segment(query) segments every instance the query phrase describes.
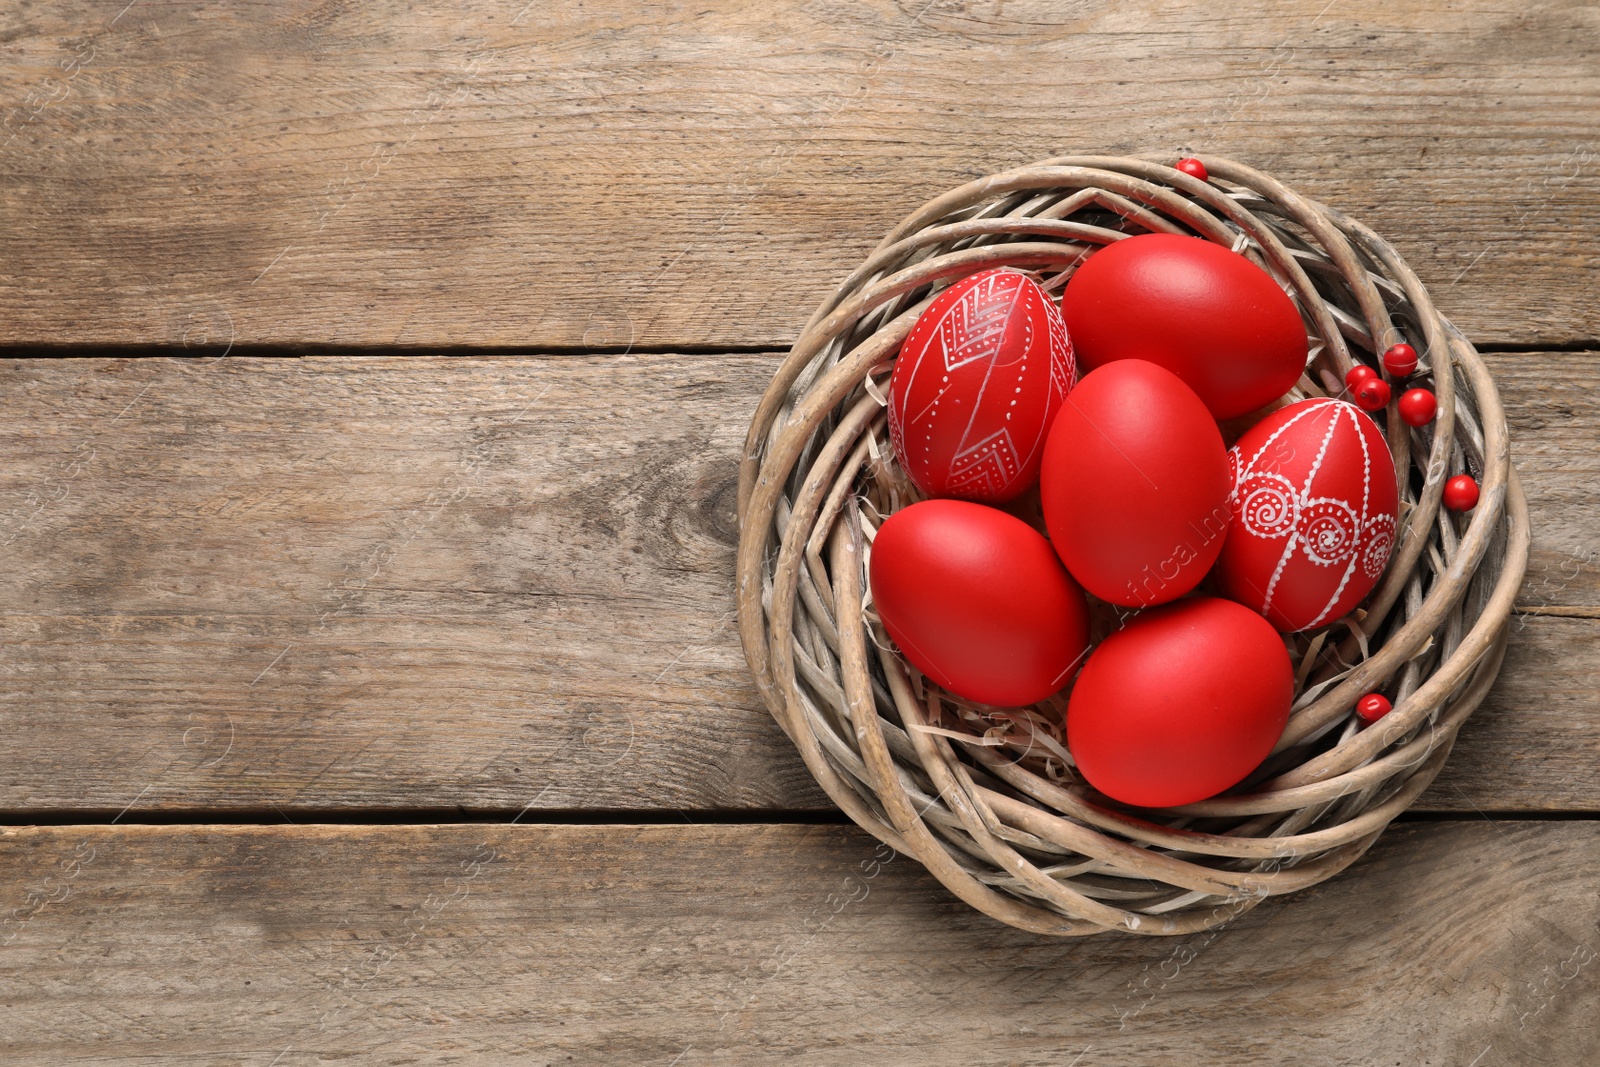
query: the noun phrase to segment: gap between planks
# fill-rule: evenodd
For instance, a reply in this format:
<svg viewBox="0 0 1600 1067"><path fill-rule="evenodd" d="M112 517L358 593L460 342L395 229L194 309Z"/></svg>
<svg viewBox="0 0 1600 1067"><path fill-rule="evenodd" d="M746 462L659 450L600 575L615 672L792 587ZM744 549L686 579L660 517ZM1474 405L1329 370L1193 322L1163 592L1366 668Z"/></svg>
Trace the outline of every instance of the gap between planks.
<svg viewBox="0 0 1600 1067"><path fill-rule="evenodd" d="M143 344L64 343L45 345L0 345L0 360L97 358L102 359L175 359L215 360L219 358L280 359L311 357L346 357L354 359L379 359L403 357L474 357L478 358L634 355L787 355L791 345L755 344L743 345L690 343L676 344L624 345L546 345L518 346L472 345L442 346L299 344L248 344L221 346L222 352L209 352L202 347ZM1480 353L1491 355L1600 353L1600 338L1562 343L1486 343L1475 346Z"/></svg>
<svg viewBox="0 0 1600 1067"><path fill-rule="evenodd" d="M275 808L269 811L247 810L180 809L106 817L109 813L51 810L0 810L0 828L52 827L59 828L188 826L371 827L514 825L529 827L587 826L698 826L851 825L851 820L838 810L694 811L693 816L678 810L574 810L521 813L510 810L460 811L440 809L368 809L295 811L295 817ZM1402 811L1394 823L1600 821L1600 810L1566 810L1528 811L1507 809L1463 811Z"/></svg>

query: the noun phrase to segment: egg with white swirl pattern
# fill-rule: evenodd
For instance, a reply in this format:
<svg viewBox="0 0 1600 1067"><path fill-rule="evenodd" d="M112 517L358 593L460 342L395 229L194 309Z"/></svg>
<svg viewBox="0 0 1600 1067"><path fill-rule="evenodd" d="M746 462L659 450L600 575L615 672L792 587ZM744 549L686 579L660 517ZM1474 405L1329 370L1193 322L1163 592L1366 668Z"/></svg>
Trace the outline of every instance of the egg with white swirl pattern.
<svg viewBox="0 0 1600 1067"><path fill-rule="evenodd" d="M1382 432L1370 416L1347 402L1321 398L1298 401L1270 414L1246 432L1228 454L1233 518L1214 572L1225 595L1258 611L1282 633L1313 629L1342 619L1368 595L1382 576L1395 543L1397 500L1396 470Z"/></svg>

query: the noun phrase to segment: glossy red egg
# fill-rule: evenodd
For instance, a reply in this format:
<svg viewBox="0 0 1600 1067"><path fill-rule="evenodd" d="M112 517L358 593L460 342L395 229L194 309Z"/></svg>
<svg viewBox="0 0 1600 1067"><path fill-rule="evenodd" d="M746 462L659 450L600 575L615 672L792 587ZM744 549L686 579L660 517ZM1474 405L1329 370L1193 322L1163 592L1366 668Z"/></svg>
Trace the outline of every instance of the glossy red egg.
<svg viewBox="0 0 1600 1067"><path fill-rule="evenodd" d="M1083 593L1061 565L1047 540L1023 521L994 508L958 500L928 500L911 505L890 516L877 531L870 554L869 576L872 598L887 631L906 658L933 681L953 693L988 705L1019 706L1037 703L1063 688L1088 646L1088 613Z"/></svg>
<svg viewBox="0 0 1600 1067"><path fill-rule="evenodd" d="M1277 410L1247 431L1229 453L1233 517L1215 572L1226 595L1259 612L1281 631L1300 631L1336 621L1351 610L1377 585L1394 545L1397 502L1396 476L1391 454L1376 423L1352 404L1332 399L1306 399Z"/></svg>
<svg viewBox="0 0 1600 1067"><path fill-rule="evenodd" d="M1041 474L1041 502L1053 546L1073 576L1094 596L1122 606L1145 607L1174 600L1194 588L1216 560L1230 521L1227 454L1217 425L1197 396L1175 374L1143 360L1120 360L1087 374L1064 403L1047 440Z"/></svg>
<svg viewBox="0 0 1600 1067"><path fill-rule="evenodd" d="M1043 442L1060 404L1071 388L1075 370L1073 351L1058 309L1035 281L1020 272L1003 268L978 273L947 287L920 315L902 346L891 377L888 409L891 438L900 463L915 484L928 495L998 503L1012 499L1036 483Z"/></svg>
<svg viewBox="0 0 1600 1067"><path fill-rule="evenodd" d="M1249 413L1282 396L1297 382L1308 360L1307 333L1295 305L1271 276L1242 255L1203 239L1167 234L1143 234L1115 242L1089 256L1067 284L1061 305L1067 329L1085 371L1119 360L1138 359L1156 363L1181 377L1199 396L1217 419L1226 419Z"/></svg>
<svg viewBox="0 0 1600 1067"><path fill-rule="evenodd" d="M1245 607L1226 600L1198 596L1140 614L1092 651L1071 692L1067 717L1067 744L1081 774L1101 793L1127 804L1166 808L1215 796L1241 781L1265 759L1283 732L1292 701L1294 672L1282 639L1265 620Z"/></svg>

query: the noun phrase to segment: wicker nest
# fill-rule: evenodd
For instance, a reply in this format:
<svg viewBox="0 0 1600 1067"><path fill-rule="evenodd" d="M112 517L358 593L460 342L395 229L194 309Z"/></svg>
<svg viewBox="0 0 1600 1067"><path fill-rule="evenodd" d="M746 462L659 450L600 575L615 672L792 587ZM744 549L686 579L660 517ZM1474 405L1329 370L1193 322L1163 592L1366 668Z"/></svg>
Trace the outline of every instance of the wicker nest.
<svg viewBox="0 0 1600 1067"><path fill-rule="evenodd" d="M740 476L739 622L746 656L765 702L823 788L856 822L896 850L915 857L960 898L1000 921L1039 933L1074 936L1110 930L1180 935L1226 922L1265 898L1320 883L1355 861L1439 773L1460 727L1489 690L1503 659L1513 598L1525 571L1529 541L1527 508L1508 458L1507 425L1494 383L1472 344L1438 313L1419 280L1388 244L1362 225L1241 164L1207 157L1208 183L1149 159L1068 156L975 181L931 201L902 221L817 311L775 376L752 421ZM918 496L892 458L883 399L894 358L917 316L944 285L999 264L1032 271L1055 290L1094 248L1146 230L1194 234L1246 253L1294 297L1313 341L1313 360L1290 398L1340 394L1346 371L1402 339L1414 345L1440 405L1435 422L1412 430L1390 408L1382 420L1402 483L1398 542L1384 580L1349 618L1288 640L1298 665L1294 706L1280 745L1256 773L1222 797L1160 811L1127 807L1096 793L1077 773L1063 744L1062 697L1025 710L977 706L938 689L896 653L866 597L865 567L877 523ZM1461 516L1440 508L1443 482L1465 471L1481 482L1480 503ZM1388 693L1395 709L1364 730L1352 707L1370 691Z"/></svg>

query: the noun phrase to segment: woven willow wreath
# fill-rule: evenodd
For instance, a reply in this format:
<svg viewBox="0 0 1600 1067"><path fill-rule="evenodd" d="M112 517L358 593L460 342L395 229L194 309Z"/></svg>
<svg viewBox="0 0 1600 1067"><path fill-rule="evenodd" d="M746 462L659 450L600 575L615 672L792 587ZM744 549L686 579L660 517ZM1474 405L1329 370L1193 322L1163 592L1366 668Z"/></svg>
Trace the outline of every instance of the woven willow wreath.
<svg viewBox="0 0 1600 1067"><path fill-rule="evenodd" d="M1209 183L1144 158L1064 157L976 181L932 200L903 221L817 311L775 376L753 417L740 477L739 621L745 653L764 700L824 789L862 828L923 864L959 897L996 919L1038 933L1074 936L1109 930L1181 935L1226 922L1265 898L1317 884L1354 862L1439 773L1459 728L1488 692L1504 657L1511 606L1526 567L1529 539L1527 508L1508 459L1507 425L1495 386L1474 347L1437 312L1419 280L1389 245L1362 225L1241 164L1208 157ZM1347 369L1403 339L1414 345L1440 405L1435 422L1412 430L1389 408L1387 437L1402 481L1398 541L1387 575L1358 611L1317 633L1288 637L1298 667L1292 716L1274 754L1242 785L1217 798L1169 809L1135 809L1100 796L1078 775L1064 746L1062 696L1028 710L977 706L938 689L896 653L866 597L865 568L876 526L919 495L895 464L886 429L885 388L900 344L935 292L961 277L1000 264L1032 271L1055 291L1094 248L1145 231L1195 234L1242 252L1269 271L1297 302L1312 338L1313 359L1291 398L1339 394ZM1440 509L1443 482L1464 471L1481 481L1480 504L1464 517ZM1394 711L1362 730L1352 708L1364 693L1391 693Z"/></svg>

